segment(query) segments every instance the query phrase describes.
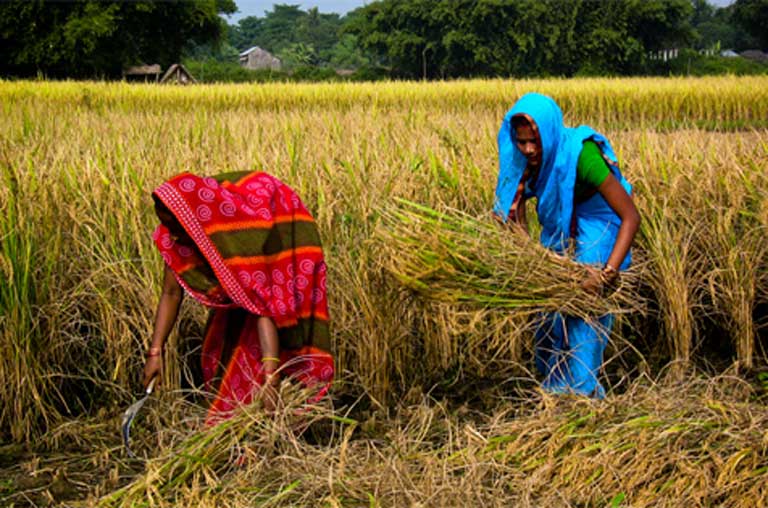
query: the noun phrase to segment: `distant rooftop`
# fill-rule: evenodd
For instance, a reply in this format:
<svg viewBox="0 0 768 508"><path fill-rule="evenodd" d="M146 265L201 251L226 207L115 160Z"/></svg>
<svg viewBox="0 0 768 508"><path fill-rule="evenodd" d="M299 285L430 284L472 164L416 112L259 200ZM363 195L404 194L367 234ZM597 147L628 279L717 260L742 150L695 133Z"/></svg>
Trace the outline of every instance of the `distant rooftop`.
<svg viewBox="0 0 768 508"><path fill-rule="evenodd" d="M247 55L255 50L259 50L266 51L261 48L257 46L254 46L240 53L239 56L244 57L242 56L247 56Z"/></svg>

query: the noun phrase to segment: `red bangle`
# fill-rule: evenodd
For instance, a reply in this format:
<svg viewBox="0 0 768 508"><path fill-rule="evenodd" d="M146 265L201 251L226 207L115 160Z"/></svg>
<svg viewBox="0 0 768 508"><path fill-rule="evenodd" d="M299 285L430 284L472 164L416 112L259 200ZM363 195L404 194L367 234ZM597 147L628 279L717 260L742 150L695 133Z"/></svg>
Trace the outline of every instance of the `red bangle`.
<svg viewBox="0 0 768 508"><path fill-rule="evenodd" d="M154 347L150 347L147 353L147 357L152 357L161 356L162 354L162 348Z"/></svg>

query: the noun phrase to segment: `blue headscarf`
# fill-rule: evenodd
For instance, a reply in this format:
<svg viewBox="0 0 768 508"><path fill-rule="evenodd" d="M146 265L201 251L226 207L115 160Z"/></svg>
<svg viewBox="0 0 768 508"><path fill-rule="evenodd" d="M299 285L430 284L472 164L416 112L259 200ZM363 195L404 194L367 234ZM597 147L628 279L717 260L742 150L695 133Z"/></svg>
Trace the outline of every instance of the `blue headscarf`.
<svg viewBox="0 0 768 508"><path fill-rule="evenodd" d="M520 114L530 117L537 126L542 146L541 164L533 188L526 182L526 198L535 196L537 200L537 212L542 228L540 241L546 247L561 252L567 247L574 207L574 191L577 163L585 140L591 139L599 145L604 155L611 161L616 161L616 157L607 139L588 126L570 128L564 127L562 111L554 100L547 96L536 93L528 93L521 97L505 115L497 138L499 153L500 170L495 195L494 211L502 220L506 221L521 178L528 161L516 145L516 133L511 121L513 116ZM631 188L621 175L616 163L609 163L610 169L629 193Z"/></svg>

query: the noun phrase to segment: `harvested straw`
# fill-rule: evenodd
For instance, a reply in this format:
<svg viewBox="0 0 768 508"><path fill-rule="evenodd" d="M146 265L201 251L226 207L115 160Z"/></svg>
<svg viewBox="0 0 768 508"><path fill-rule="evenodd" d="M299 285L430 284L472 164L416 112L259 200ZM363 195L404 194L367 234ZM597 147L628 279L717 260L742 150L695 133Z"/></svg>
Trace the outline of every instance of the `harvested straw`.
<svg viewBox="0 0 768 508"><path fill-rule="evenodd" d="M123 488L98 500L99 507L170 506L505 506L612 506L655 507L688 506L764 506L768 498L768 450L765 445L768 417L751 386L728 376L710 379L690 377L684 385L638 380L623 394L606 401L544 396L516 404L501 402L487 414L452 408L450 404L426 398L397 408L393 418L359 421L335 415L330 408L316 408L306 420L322 425L320 444L298 436L291 428L293 405L269 419L250 407L225 424L186 436L171 452L152 461ZM230 452L245 449L245 460L233 463Z"/></svg>
<svg viewBox="0 0 768 508"><path fill-rule="evenodd" d="M597 295L582 289L580 284L587 276L586 267L572 260L548 250L520 231L503 229L490 218L475 217L447 207L440 211L398 198L395 205L383 209L382 227L377 232L387 250L383 260L384 267L403 284L428 300L478 309L492 308L510 310L520 315L538 312L558 312L587 319L604 314L634 311L642 307L642 299L632 289L637 278L637 269L623 274L618 284L609 294Z"/></svg>

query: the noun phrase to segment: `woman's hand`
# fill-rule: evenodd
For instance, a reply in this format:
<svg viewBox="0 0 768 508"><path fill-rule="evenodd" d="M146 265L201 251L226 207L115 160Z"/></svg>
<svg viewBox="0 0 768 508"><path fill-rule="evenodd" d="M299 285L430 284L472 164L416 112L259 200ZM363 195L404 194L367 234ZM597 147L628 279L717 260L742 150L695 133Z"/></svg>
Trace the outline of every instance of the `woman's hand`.
<svg viewBox="0 0 768 508"><path fill-rule="evenodd" d="M589 266L585 267L587 271L587 275L581 284L582 289L593 294L605 294L606 289L610 289L615 290L618 285L619 277L619 272L608 265L602 270L597 270L594 268Z"/></svg>
<svg viewBox="0 0 768 508"><path fill-rule="evenodd" d="M265 369L265 380L262 388L261 397L264 408L267 413L273 413L278 405L279 399L278 391L279 383L279 373L274 370L269 370Z"/></svg>
<svg viewBox="0 0 768 508"><path fill-rule="evenodd" d="M146 361L144 368L143 380L142 383L145 390L153 378L159 377L162 371L163 363L161 354L154 356L149 356Z"/></svg>
<svg viewBox="0 0 768 508"><path fill-rule="evenodd" d="M586 268L587 272L586 278L582 281L581 286L584 290L593 294L601 294L603 287L603 277L601 271L591 267L587 266Z"/></svg>

